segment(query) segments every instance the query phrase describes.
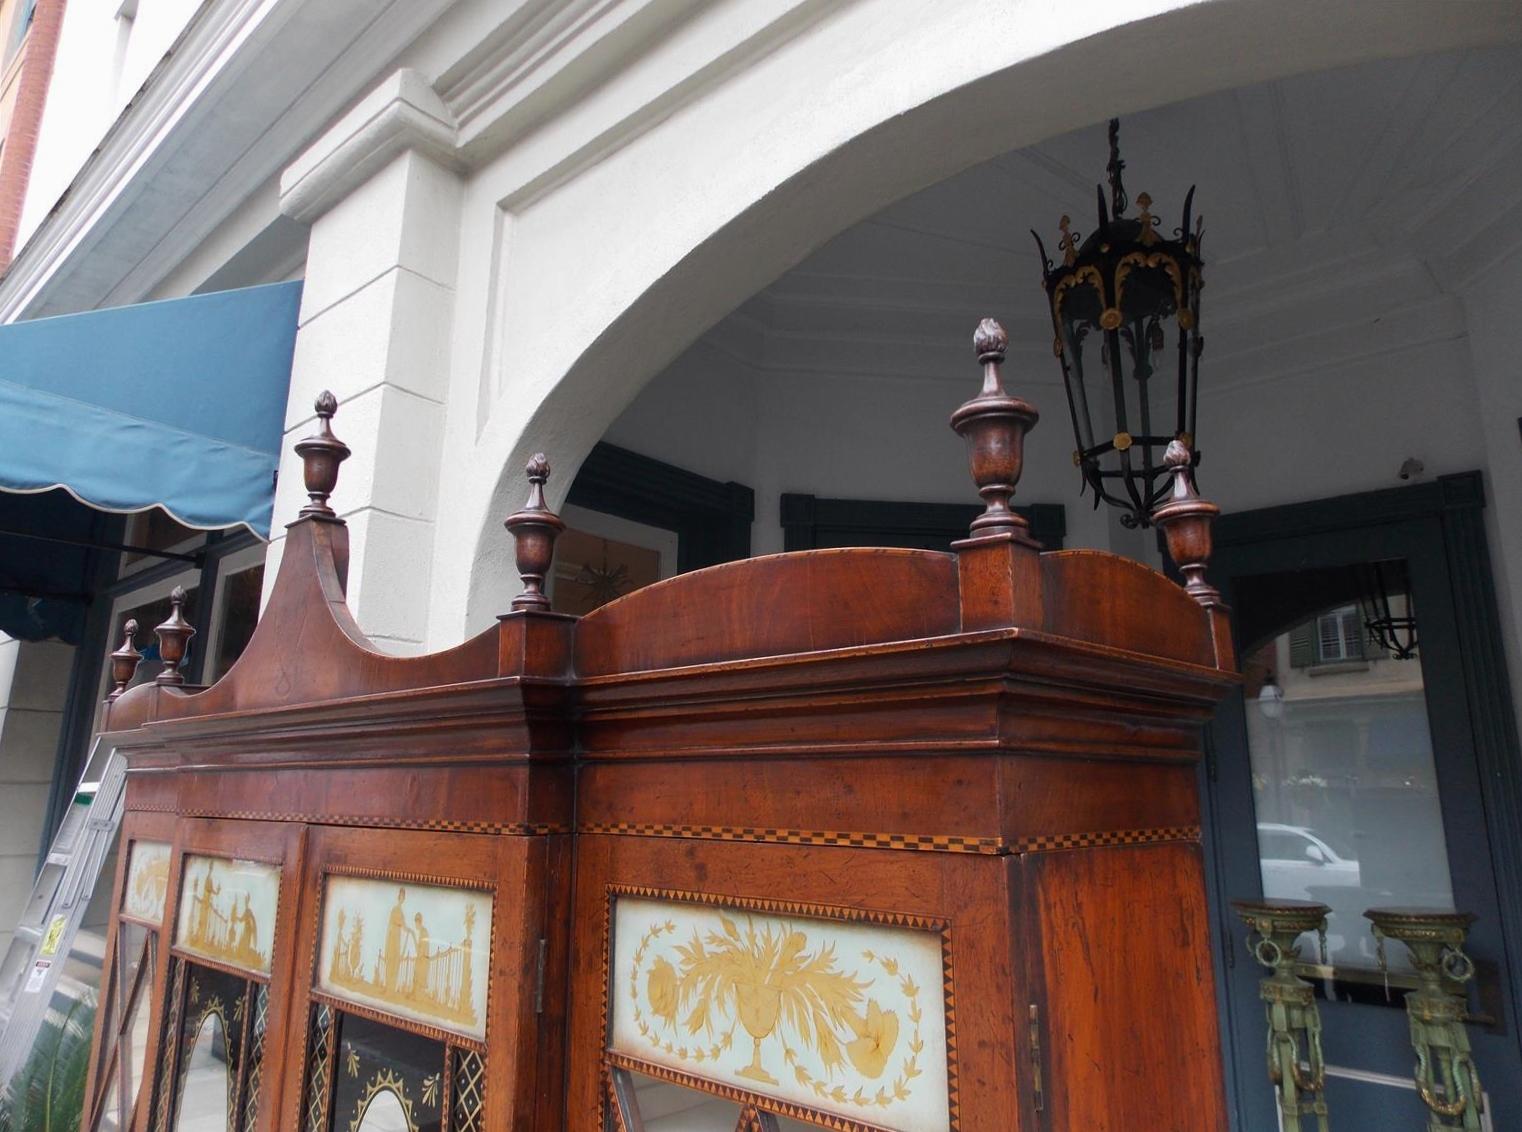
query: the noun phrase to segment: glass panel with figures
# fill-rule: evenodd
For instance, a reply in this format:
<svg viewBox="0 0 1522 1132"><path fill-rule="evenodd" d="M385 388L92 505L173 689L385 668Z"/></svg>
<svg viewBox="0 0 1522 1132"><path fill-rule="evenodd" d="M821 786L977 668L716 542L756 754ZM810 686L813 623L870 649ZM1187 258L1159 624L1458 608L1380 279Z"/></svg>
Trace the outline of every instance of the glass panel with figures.
<svg viewBox="0 0 1522 1132"><path fill-rule="evenodd" d="M1363 910L1380 906L1453 907L1453 895L1420 655L1401 660L1368 631L1360 605L1342 603L1301 621L1244 657L1249 741L1262 883L1265 896L1316 901L1328 906L1327 960L1337 968L1376 968L1378 953ZM1405 948L1386 949L1391 969L1407 965ZM1397 615L1408 608L1403 594L1391 603Z"/></svg>
<svg viewBox="0 0 1522 1132"><path fill-rule="evenodd" d="M484 1047L493 905L491 893L461 887L338 874L324 877L322 919L308 1041L303 1119L303 1132L326 1132L333 1127L367 1132L480 1132L485 1128L486 1062Z"/></svg>

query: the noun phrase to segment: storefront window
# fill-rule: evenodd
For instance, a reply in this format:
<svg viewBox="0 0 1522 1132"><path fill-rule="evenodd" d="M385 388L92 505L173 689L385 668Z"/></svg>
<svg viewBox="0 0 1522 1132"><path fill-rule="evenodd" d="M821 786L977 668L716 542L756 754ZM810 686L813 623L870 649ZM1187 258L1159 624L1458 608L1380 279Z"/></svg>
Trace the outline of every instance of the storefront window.
<svg viewBox="0 0 1522 1132"><path fill-rule="evenodd" d="M252 636L257 622L264 576L263 545L255 548L259 558L256 564L222 574L219 583L218 607L209 668L203 675L208 684L222 678L242 653Z"/></svg>
<svg viewBox="0 0 1522 1132"><path fill-rule="evenodd" d="M1334 966L1373 968L1378 962L1365 908L1398 905L1452 908L1453 895L1420 659L1396 660L1367 639L1356 607L1348 606L1309 618L1256 650L1244 662L1249 710L1247 715L1262 883L1265 896L1316 901L1329 905L1328 958ZM1406 964L1404 948L1387 949L1392 968ZM1271 679L1282 688L1282 696L1259 697ZM1302 663L1304 641L1311 643L1310 664Z"/></svg>
<svg viewBox="0 0 1522 1132"><path fill-rule="evenodd" d="M125 573L163 560L145 551L187 553L193 551L204 537L204 533L183 525L158 506L127 517L123 540L124 544L142 549L137 551L124 551L121 562L122 572Z"/></svg>
<svg viewBox="0 0 1522 1132"><path fill-rule="evenodd" d="M154 627L167 620L171 612L170 596L167 591L118 611L113 618L114 625L110 647L115 648L120 642L122 627L128 619L136 620L139 626L138 647L142 653L142 659L129 686L133 687L153 681L163 670L163 663L159 655L157 638L153 633ZM186 585L183 617L193 625L197 624L197 614L200 609L200 591L197 585ZM191 665L198 641L192 637L182 667ZM105 666L109 672L109 658Z"/></svg>

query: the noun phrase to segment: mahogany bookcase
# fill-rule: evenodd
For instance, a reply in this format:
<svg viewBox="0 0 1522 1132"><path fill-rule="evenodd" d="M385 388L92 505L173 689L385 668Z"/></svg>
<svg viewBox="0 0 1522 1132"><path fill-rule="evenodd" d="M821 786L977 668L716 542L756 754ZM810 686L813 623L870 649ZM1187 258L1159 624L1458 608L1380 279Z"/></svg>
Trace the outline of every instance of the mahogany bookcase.
<svg viewBox="0 0 1522 1132"><path fill-rule="evenodd" d="M762 1129L1220 1132L1226 1125L1202 867L1195 769L1204 721L1236 678L1225 609L1203 579L1213 507L1195 494L1187 451L1173 465L1175 495L1157 514L1188 587L1111 553L1039 550L1010 506L1032 410L1000 385L1003 334L986 322L977 337L985 388L955 415L986 510L952 552L876 549L813 550L738 561L671 578L576 618L551 613L541 591L559 521L543 504L544 461L530 464L530 505L509 519L526 591L490 630L445 653L401 659L372 649L344 606L348 530L326 504L347 449L331 433L332 399L319 402L320 433L301 444L312 501L291 528L271 598L246 653L217 685L197 689L163 680L127 690L133 647L125 645L104 736L130 763L106 972L142 970L132 987L103 987L86 1128L110 1119L126 1077L141 1078L120 1123L151 1132L196 1126L191 1105L228 1108L205 1127L319 1132L364 1129L372 1105L413 1129ZM173 620L160 633L167 659L183 651L185 630Z"/></svg>

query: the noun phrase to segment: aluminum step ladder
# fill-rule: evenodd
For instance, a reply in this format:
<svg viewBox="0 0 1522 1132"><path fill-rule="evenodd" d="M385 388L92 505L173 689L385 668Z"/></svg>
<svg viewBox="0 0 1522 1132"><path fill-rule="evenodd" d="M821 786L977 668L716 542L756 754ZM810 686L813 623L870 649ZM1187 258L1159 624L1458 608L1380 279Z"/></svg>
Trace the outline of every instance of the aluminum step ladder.
<svg viewBox="0 0 1522 1132"><path fill-rule="evenodd" d="M29 1056L46 1020L60 1026L77 1002L98 999L105 938L89 933L79 939L79 930L105 863L114 846L122 816L125 781L125 759L95 741L71 805L60 824L0 968L0 1090L7 1086Z"/></svg>

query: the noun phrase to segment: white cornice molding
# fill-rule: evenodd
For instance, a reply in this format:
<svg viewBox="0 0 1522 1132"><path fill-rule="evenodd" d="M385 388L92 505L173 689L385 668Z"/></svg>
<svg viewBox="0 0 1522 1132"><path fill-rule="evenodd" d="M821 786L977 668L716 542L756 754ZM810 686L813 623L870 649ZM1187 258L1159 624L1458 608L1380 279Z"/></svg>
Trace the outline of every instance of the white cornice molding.
<svg viewBox="0 0 1522 1132"><path fill-rule="evenodd" d="M527 90L537 87L539 76L549 73L554 62L608 33L609 26L625 22L646 3L614 0L532 0L516 18L498 30L441 79L442 96L463 129L471 132L481 119L501 116L504 103L519 100Z"/></svg>
<svg viewBox="0 0 1522 1132"><path fill-rule="evenodd" d="M93 155L18 254L0 284L0 322L9 322L25 312L33 299L115 201L127 182L171 131L197 108L197 100L240 48L257 33L288 18L290 6L275 0L235 0L208 5L193 19L138 94L120 114Z"/></svg>
<svg viewBox="0 0 1522 1132"><path fill-rule="evenodd" d="M199 11L0 280L0 321L140 300L221 222L290 161L299 146L374 80L374 59L392 58L456 0L209 0ZM290 71L284 84L269 82L272 71ZM339 25L348 35L328 34ZM253 113L262 102L266 117Z"/></svg>
<svg viewBox="0 0 1522 1132"><path fill-rule="evenodd" d="M422 75L405 67L392 74L293 162L280 177L280 207L283 214L309 224L405 151L415 150L450 168L459 168L456 146L456 125L452 114Z"/></svg>

